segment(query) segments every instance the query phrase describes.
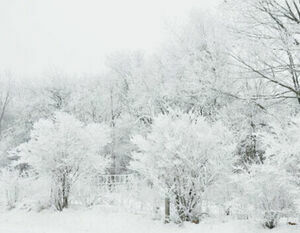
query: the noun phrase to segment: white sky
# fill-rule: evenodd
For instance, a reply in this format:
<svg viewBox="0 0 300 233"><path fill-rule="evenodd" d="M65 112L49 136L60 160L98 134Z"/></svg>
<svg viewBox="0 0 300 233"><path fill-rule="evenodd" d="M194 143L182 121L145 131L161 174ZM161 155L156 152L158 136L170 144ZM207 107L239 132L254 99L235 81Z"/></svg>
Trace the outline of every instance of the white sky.
<svg viewBox="0 0 300 233"><path fill-rule="evenodd" d="M106 54L114 50L127 49L142 49L150 52L158 45L162 38L165 19L175 18L182 20L193 7L205 9L212 7L217 0L0 0L0 70L8 70L14 73L27 74L36 74L54 68L69 72L99 72L103 67L103 60Z"/></svg>

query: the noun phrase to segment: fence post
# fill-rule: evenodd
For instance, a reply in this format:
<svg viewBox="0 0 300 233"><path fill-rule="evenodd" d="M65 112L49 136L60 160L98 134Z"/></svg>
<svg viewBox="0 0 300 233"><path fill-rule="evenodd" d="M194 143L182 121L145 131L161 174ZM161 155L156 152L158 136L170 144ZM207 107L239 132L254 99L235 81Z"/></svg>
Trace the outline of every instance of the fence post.
<svg viewBox="0 0 300 233"><path fill-rule="evenodd" d="M165 198L165 223L169 223L170 221L170 198L166 197Z"/></svg>

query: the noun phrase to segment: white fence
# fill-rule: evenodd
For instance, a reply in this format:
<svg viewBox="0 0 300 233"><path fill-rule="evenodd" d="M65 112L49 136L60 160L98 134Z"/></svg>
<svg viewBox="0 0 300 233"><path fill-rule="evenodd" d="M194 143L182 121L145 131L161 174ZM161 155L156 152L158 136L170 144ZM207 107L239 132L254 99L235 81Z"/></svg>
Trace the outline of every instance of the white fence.
<svg viewBox="0 0 300 233"><path fill-rule="evenodd" d="M152 188L147 185L146 181L139 176L135 173L131 173L129 174L125 174L103 175L101 174L96 176L95 184L96 188L96 194L99 198L100 203L106 205L112 206L115 208L120 208L134 213L145 214L152 214L153 210L153 203L156 197L150 192L153 192Z"/></svg>
<svg viewBox="0 0 300 233"><path fill-rule="evenodd" d="M108 174L102 175L98 175L96 178L96 185L101 187L102 186L113 186L111 185L118 186L128 186L136 184L139 182L137 175L133 173L129 174L122 174L106 175Z"/></svg>

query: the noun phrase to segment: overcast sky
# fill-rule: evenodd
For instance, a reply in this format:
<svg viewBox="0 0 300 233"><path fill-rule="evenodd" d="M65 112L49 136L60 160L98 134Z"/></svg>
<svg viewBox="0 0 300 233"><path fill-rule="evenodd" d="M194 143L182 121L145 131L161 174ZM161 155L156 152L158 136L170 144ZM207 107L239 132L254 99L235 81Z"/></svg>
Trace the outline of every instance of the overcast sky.
<svg viewBox="0 0 300 233"><path fill-rule="evenodd" d="M195 7L205 9L210 8L219 0L0 0L0 70L7 70L23 74L36 74L56 67L67 72L99 72L103 67L103 60L106 54L114 50L127 49L142 49L150 52L158 45L162 38L165 22L175 17L178 21L183 20L190 10Z"/></svg>

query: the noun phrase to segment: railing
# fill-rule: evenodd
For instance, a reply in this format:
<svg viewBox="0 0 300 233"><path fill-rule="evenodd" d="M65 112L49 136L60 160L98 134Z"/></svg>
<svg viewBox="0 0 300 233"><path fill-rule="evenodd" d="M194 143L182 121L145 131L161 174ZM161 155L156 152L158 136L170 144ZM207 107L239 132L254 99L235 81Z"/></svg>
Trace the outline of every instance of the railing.
<svg viewBox="0 0 300 233"><path fill-rule="evenodd" d="M136 174L132 173L130 174L117 174L111 175L107 174L103 175L98 175L96 179L96 185L101 186L121 185L127 185L136 184L138 181Z"/></svg>

